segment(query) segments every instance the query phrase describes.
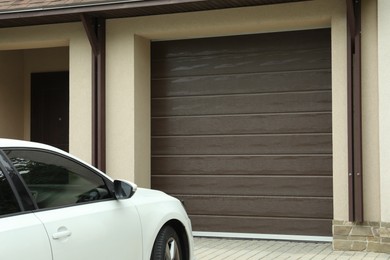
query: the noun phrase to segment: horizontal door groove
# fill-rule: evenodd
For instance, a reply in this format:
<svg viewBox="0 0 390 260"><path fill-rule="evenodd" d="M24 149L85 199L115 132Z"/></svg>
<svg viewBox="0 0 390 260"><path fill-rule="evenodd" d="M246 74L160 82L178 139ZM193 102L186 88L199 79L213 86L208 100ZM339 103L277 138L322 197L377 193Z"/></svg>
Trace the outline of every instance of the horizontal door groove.
<svg viewBox="0 0 390 260"><path fill-rule="evenodd" d="M308 111L286 112L273 112L255 113L251 113L229 114L204 114L182 115L169 115L171 116L162 115L160 116L152 115L151 119L162 119L167 118L165 119L176 118L209 118L230 117L234 117L255 116L262 116L283 115L305 115L328 114L332 114L331 110L325 110L323 111Z"/></svg>
<svg viewBox="0 0 390 260"><path fill-rule="evenodd" d="M233 195L229 194L215 195L201 195L181 194L175 194L175 196L177 196L181 198L195 198L216 199L220 198L222 199L237 198L241 199L242 198L248 198L254 199L252 198L261 199L278 199L283 200L287 199L296 200L302 199L307 200L323 200L328 201L326 200L332 201L334 197L330 196L319 196L315 197L305 196L260 196L240 195Z"/></svg>
<svg viewBox="0 0 390 260"><path fill-rule="evenodd" d="M183 158L202 157L206 158L215 157L239 157L243 156L262 157L285 156L294 156L298 157L303 156L311 156L316 157L327 156L332 157L332 153L279 153L274 153L252 154L243 154L245 153L238 154L234 154L230 153L232 154L152 154L152 158Z"/></svg>
<svg viewBox="0 0 390 260"><path fill-rule="evenodd" d="M245 114L246 113L240 114L231 114L211 115L182 115L162 116L152 116L151 119L161 119L182 118L211 118L236 117L257 116L268 116L299 115L332 115L332 113L329 109L329 111L317 111L293 112L289 112L271 113L273 112L267 113L252 113L254 114L249 113Z"/></svg>
<svg viewBox="0 0 390 260"><path fill-rule="evenodd" d="M194 214L190 214L189 217L204 217L219 218L223 217L224 218L231 218L250 219L257 219L262 220L262 219L289 220L321 220L325 221L332 220L332 218L327 218L313 217L309 218L301 217L289 217L269 216L264 217L260 216L254 216L256 215L251 216L231 215L228 216L224 215L214 215Z"/></svg>
<svg viewBox="0 0 390 260"><path fill-rule="evenodd" d="M163 80L167 80L171 79L173 80L185 78L194 78L192 79L198 78L198 79L210 77L226 77L233 76L256 75L263 75L280 73L301 72L308 72L317 71L322 72L322 71L326 72L326 71L330 70L330 65L327 64L323 66L318 66L313 69L309 67L293 68L274 69L269 68L264 70L253 71L245 71L237 72L229 71L225 73L217 72L212 73L186 74L181 75L179 74L170 74L166 75L160 74L156 74L152 72L151 79L153 81ZM212 68L209 69L212 70Z"/></svg>
<svg viewBox="0 0 390 260"><path fill-rule="evenodd" d="M214 157L243 157L241 156L250 157L265 157L284 156L294 157L307 156L311 156L316 157L325 156L332 157L332 153L309 153L311 154L303 153L267 153L269 154L263 153L265 154L166 154L168 155L160 154L152 154L152 158L182 158L203 157L207 158Z"/></svg>
<svg viewBox="0 0 390 260"><path fill-rule="evenodd" d="M327 178L332 179L333 176L329 174L307 175L287 174L278 174L280 175L274 174L251 174L253 175L245 174L223 174L225 175L219 174L209 174L205 175L199 174L180 174L172 171L172 175L166 174L154 174L152 175L152 179L156 179L165 178L169 180L172 178L186 178L195 177L200 179L208 177L211 178L226 178L230 177L231 178L258 178L256 177L264 178L269 177L269 178L273 177L278 178L288 177L299 178L299 177L303 178L320 179ZM188 194L191 195L197 195L195 194Z"/></svg>
<svg viewBox="0 0 390 260"><path fill-rule="evenodd" d="M333 207L333 201L331 198L305 197L244 197L236 196L238 197L227 196L217 197L203 196L205 197L197 196L192 197L188 196L181 196L175 195L178 199L183 200L189 215L193 214L210 215L220 215L222 210L228 216L254 216L302 217L313 218L317 217L324 218L329 218L333 217L332 209Z"/></svg>
<svg viewBox="0 0 390 260"><path fill-rule="evenodd" d="M243 216L230 218L229 216L216 217L210 216L198 216L192 215L191 219L194 231L225 232L256 233L268 234L314 235L332 236L332 219L326 219L324 218L316 219L304 218L306 219L294 218L269 218L245 217Z"/></svg>
<svg viewBox="0 0 390 260"><path fill-rule="evenodd" d="M331 73L328 71L303 71L301 72L287 72L276 74L235 74L222 76L212 75L205 77L189 77L185 76L177 78L169 78L156 80L152 80L151 97L195 96L225 94L265 93L269 92L271 93L283 91L299 91L322 90L331 89Z"/></svg>
<svg viewBox="0 0 390 260"><path fill-rule="evenodd" d="M184 137L166 138L160 137L152 138L152 154L174 155L177 154L190 154L194 155L207 154L219 155L224 154L228 155L237 154L298 154L305 154L310 153L317 154L332 153L332 135L326 135L277 135L241 136L237 137L233 136L205 137Z"/></svg>
<svg viewBox="0 0 390 260"><path fill-rule="evenodd" d="M188 135L153 135L152 138L181 138L189 138L216 137L249 137L270 136L325 136L330 135L331 137L332 133L331 132L321 133L302 132L300 133L276 133L278 134L272 133L251 134L204 134L200 135L196 134Z"/></svg>
<svg viewBox="0 0 390 260"><path fill-rule="evenodd" d="M332 175L329 174L309 175L285 174L274 175L272 174L255 174L257 175L251 174L253 175L245 174L230 174L228 173L223 175L211 174L206 175L196 174L179 174L175 172L172 172L172 175L166 174L154 174L153 173L152 178L183 178L193 177L202 178L206 177L215 178L231 177L232 178L246 178L253 177L251 178L262 177L277 177L281 178L286 177L292 177L297 178L301 177L314 178L322 178L327 177L332 178Z"/></svg>
<svg viewBox="0 0 390 260"><path fill-rule="evenodd" d="M219 74L224 73L228 75L234 73L268 72L281 71L301 70L312 69L329 69L331 65L330 51L325 53L305 53L306 57L302 57L297 53L279 53L279 60L275 60L274 55L270 53L264 56L250 57L243 55L238 55L231 57L220 57L216 59L201 59L195 58L159 61L153 62L151 68L152 78L169 77L184 76L188 77Z"/></svg>
<svg viewBox="0 0 390 260"><path fill-rule="evenodd" d="M227 194L218 194L218 196L220 196L226 199L233 198L244 198L249 199L247 198L266 199L282 199L280 200L289 199L303 199L314 200L329 201L329 202L333 201L333 197L329 196L324 197L324 196L273 196L260 196L252 195L254 196L248 195L237 195L233 196L230 194L225 193ZM202 197L203 199L203 195L191 194L187 194L171 193L172 192L168 193L172 196L177 197L182 197L187 196L196 198L197 197ZM210 196L210 198L214 198L216 196Z"/></svg>
<svg viewBox="0 0 390 260"><path fill-rule="evenodd" d="M292 175L311 176L332 176L332 155L311 155L263 155L265 156L250 155L246 156L242 155L231 156L227 155L217 156L185 156L181 155L163 156L152 156L152 176L159 175L169 175L173 174L182 175L222 175L220 176L229 175L261 175L271 176L275 175L286 176Z"/></svg>
<svg viewBox="0 0 390 260"><path fill-rule="evenodd" d="M287 49L283 48L264 51L255 50L251 51L245 51L245 48L238 52L236 51L227 52L216 54L205 53L204 55L189 55L173 56L169 56L158 58L154 58L152 57L151 61L153 62L166 61L179 60L184 59L205 58L209 59L210 57L212 58L223 57L228 57L240 55L259 55L261 56L274 53L287 52L292 53L290 52L303 53L303 52L322 51L329 52L331 48L327 47L322 47L318 48L297 48Z"/></svg>
<svg viewBox="0 0 390 260"><path fill-rule="evenodd" d="M319 69L330 68L330 48L323 49L299 50L286 50L262 52L252 54L246 53L234 53L227 55L210 55L201 57L191 56L180 57L160 59L152 59L152 75L159 76L168 74L169 76L182 75L180 74L190 75L188 71L194 71L198 70L205 73L210 74L210 71L204 70L212 68L216 71L228 71L234 73L238 71L251 72L259 72L259 68L269 67L274 68L283 68L289 70ZM303 62L307 67L295 67L298 66L302 66ZM249 70L253 67L257 70ZM200 72L198 75L202 75Z"/></svg>
<svg viewBox="0 0 390 260"><path fill-rule="evenodd" d="M152 103L152 116L195 115L241 114L275 113L296 112L310 112L331 111L332 104L331 99L331 91L325 91L321 92L301 92L288 94L284 93L250 95L232 96L220 96L196 98L192 97L172 98L169 101L165 100L154 100Z"/></svg>
<svg viewBox="0 0 390 260"><path fill-rule="evenodd" d="M325 196L281 196L283 195L277 196L260 196L252 195L254 196L248 195L238 195L232 196L231 194L225 193L227 194L218 194L218 196L220 196L226 199L233 198L243 198L250 199L248 198L265 199L282 199L280 200L289 199L300 199L317 200L333 202L333 197L329 196L323 197ZM203 199L203 195L191 194L168 193L175 197L182 197L187 196L195 198L198 197L202 197ZM210 198L214 198L214 196L210 196Z"/></svg>
<svg viewBox="0 0 390 260"><path fill-rule="evenodd" d="M332 133L332 117L331 113L313 113L311 114L257 115L235 116L191 117L153 118L152 123L153 127L151 133L152 136L184 136L221 135L245 135L252 134L256 135L263 134L311 134Z"/></svg>
<svg viewBox="0 0 390 260"><path fill-rule="evenodd" d="M246 174L239 175L235 174L217 175L212 174L208 175L191 174L183 174L177 175L179 174L172 173L172 175L166 174L153 174L152 177L167 178L173 178L171 177L178 178L196 177L199 178L259 178L257 177L266 178L282 178L286 177L301 178L327 178L332 179L332 175L267 175L263 174L253 175L244 175Z"/></svg>
<svg viewBox="0 0 390 260"><path fill-rule="evenodd" d="M167 97L156 97L152 98L152 102L154 100L175 100L180 99L201 98L209 98L230 97L247 97L269 95L276 95L297 94L309 94L316 93L314 94L323 93L331 93L331 89L325 89L323 90L314 90L294 91L287 91L271 92L251 93L244 93L240 94L236 93L232 94L204 95L195 96L187 96Z"/></svg>
<svg viewBox="0 0 390 260"><path fill-rule="evenodd" d="M270 75L285 74L292 73L313 72L331 72L331 69L327 67L327 68L308 69L300 70L294 70L276 71L256 72L243 72L239 73L221 74L201 75L191 76L187 76L185 77L196 78L211 78L221 76L234 76L255 75ZM184 77L182 76L174 76L170 77L152 77L152 81L166 80L171 79L181 79ZM153 90L153 85L152 88Z"/></svg>
<svg viewBox="0 0 390 260"><path fill-rule="evenodd" d="M236 199L260 199L265 200L273 199L284 200L282 199L296 200L300 199L311 200L315 198L321 200L327 199L332 200L332 178L324 177L313 178L307 177L299 179L295 177L289 176L284 178L266 177L251 178L239 177L234 177L208 178L210 179L200 178L194 180L195 177L177 178L160 178L153 175L151 183L157 183L154 188L165 191L180 198L185 200L185 198L193 200L195 198L213 200L233 198ZM173 181L175 181L175 185L172 185Z"/></svg>
<svg viewBox="0 0 390 260"><path fill-rule="evenodd" d="M272 133L250 134L235 134L237 135L230 134L226 134L226 135L222 134L214 135L216 134L204 135L190 135L186 136L182 135L174 136L152 136L152 138L160 139L169 138L191 138L214 137L218 138L219 137L258 137L267 136L271 137L276 136L323 136L330 136L332 135L331 131L326 133L291 133L293 134L287 133L282 133L278 134Z"/></svg>

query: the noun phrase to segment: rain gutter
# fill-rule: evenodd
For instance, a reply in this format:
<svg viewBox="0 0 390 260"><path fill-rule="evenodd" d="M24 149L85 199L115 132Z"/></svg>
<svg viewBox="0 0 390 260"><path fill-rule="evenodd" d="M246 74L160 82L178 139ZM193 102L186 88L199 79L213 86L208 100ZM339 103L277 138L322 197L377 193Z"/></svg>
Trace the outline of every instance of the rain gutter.
<svg viewBox="0 0 390 260"><path fill-rule="evenodd" d="M87 14L81 14L81 19L92 49L92 164L102 171L106 171L106 43L106 20L103 18L98 18L92 17Z"/></svg>
<svg viewBox="0 0 390 260"><path fill-rule="evenodd" d="M347 24L348 72L348 183L349 205L349 221L354 222L364 222L363 209L363 183L362 150L362 118L361 95L361 0L347 0Z"/></svg>

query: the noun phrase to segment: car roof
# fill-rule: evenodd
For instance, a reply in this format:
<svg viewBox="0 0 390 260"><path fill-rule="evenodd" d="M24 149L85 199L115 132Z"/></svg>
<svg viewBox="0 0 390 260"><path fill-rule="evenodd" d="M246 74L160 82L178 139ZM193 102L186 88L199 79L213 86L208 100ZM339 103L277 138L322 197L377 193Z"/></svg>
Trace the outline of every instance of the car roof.
<svg viewBox="0 0 390 260"><path fill-rule="evenodd" d="M50 151L62 154L74 159L92 168L108 178L112 180L109 176L95 167L79 158L75 157L75 156L55 147L48 145L40 143L22 140L10 139L4 138L0 138L0 149L9 148L26 148L39 149L43 149L47 151Z"/></svg>
<svg viewBox="0 0 390 260"><path fill-rule="evenodd" d="M80 159L60 149L46 144L28 141L22 140L10 139L4 138L0 138L0 149L9 148L25 148L36 149L40 149L48 151L55 152L60 154L65 155L74 159L81 161Z"/></svg>
<svg viewBox="0 0 390 260"><path fill-rule="evenodd" d="M35 148L48 150L57 152L61 153L65 153L65 152L57 148L45 144L28 141L12 139L2 138L0 138L0 148Z"/></svg>

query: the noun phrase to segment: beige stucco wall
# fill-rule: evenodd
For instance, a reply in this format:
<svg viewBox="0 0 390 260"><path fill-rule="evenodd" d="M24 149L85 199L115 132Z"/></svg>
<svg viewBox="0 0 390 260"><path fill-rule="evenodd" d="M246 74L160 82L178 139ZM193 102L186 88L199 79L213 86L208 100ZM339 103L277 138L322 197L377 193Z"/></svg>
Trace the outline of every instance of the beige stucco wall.
<svg viewBox="0 0 390 260"><path fill-rule="evenodd" d="M19 116L23 122L18 123L17 129L23 133L13 138L29 139L30 126L29 106L30 102L29 81L30 72L56 71L70 68L70 152L89 162L91 161L91 51L89 43L83 27L81 23L75 23L73 24L62 24L0 29L0 51L11 50L19 50L18 52L22 57L22 61L14 71L20 70L18 77L21 81L20 100L25 103L19 106L22 111ZM0 58L0 65L6 61ZM2 72L2 77L7 74Z"/></svg>
<svg viewBox="0 0 390 260"><path fill-rule="evenodd" d="M390 32L390 1L386 0L378 0L378 41L379 51L378 49L379 65L378 71L379 79L379 89L378 93L379 99L379 116L380 156L380 178L381 184L380 188L381 204L381 220L385 222L390 222L390 144L390 115L389 111L390 97Z"/></svg>
<svg viewBox="0 0 390 260"><path fill-rule="evenodd" d="M107 172L115 178L129 179L135 182L142 187L150 187L150 77L150 41L138 36L130 35L123 33L122 27L116 26L109 29L107 33L107 106Z"/></svg>
<svg viewBox="0 0 390 260"><path fill-rule="evenodd" d="M376 1L368 0L362 1L362 90L362 117L363 161L363 189L364 195L363 199L364 217L366 221L380 221L380 189L379 156L378 101L378 68L377 16L377 5Z"/></svg>
<svg viewBox="0 0 390 260"><path fill-rule="evenodd" d="M2 123L0 123L0 137L7 138L23 138L23 127L23 109L24 105L23 94L24 93L23 88L23 52L19 51L0 51L0 74L1 72L0 81L0 116Z"/></svg>

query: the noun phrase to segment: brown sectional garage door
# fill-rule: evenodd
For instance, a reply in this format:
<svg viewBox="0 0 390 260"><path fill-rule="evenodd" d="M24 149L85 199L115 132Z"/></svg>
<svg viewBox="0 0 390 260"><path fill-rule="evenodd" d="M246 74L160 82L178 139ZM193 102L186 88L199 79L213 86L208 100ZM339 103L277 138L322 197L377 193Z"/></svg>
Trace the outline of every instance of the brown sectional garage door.
<svg viewBox="0 0 390 260"><path fill-rule="evenodd" d="M152 42L152 187L166 192L183 200L193 223L193 230L198 231L304 235L330 235L333 215L332 187L331 62L330 29L302 31L160 42Z"/></svg>

